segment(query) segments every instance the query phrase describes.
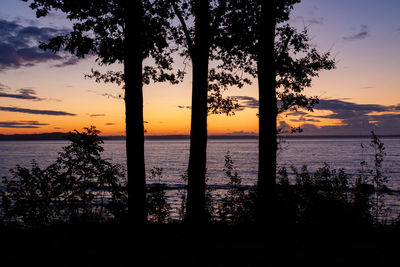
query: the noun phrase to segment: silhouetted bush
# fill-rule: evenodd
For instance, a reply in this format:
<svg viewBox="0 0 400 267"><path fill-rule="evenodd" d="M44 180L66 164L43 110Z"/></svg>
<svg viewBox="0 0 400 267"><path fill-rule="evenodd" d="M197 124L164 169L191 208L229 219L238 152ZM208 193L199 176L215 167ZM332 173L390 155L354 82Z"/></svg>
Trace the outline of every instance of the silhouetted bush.
<svg viewBox="0 0 400 267"><path fill-rule="evenodd" d="M342 168L338 170L331 168L327 163L312 174L308 171L307 166L303 166L300 171L292 166L291 169L294 174L294 183L290 185L288 173L285 167L281 168L278 173L279 180L278 185L278 198L281 205L280 210L285 210L283 217L288 216L286 221L291 221L296 224L318 225L355 226L371 226L374 224L379 224L383 222L389 211L384 202L384 191L387 178L383 175L382 164L385 154L385 146L375 134L371 131L371 140L370 144L374 152L372 168L368 165L366 160L362 159L357 177L349 177ZM363 145L360 146L364 149Z"/></svg>
<svg viewBox="0 0 400 267"><path fill-rule="evenodd" d="M162 173L163 168L158 168L154 167L154 168L150 170L151 174L149 179L158 179L158 182L152 184L152 186L148 188L147 197L147 201L148 221L154 223L166 223L169 218L170 214L171 207L167 201L165 193L165 184L161 183Z"/></svg>
<svg viewBox="0 0 400 267"><path fill-rule="evenodd" d="M230 155L229 150L225 156L225 165L224 172L226 177L229 178L229 188L226 193L221 199L218 206L218 212L219 220L224 223L231 224L246 224L250 223L254 221L255 209L255 190L247 190L241 185L242 179L234 169L234 165Z"/></svg>
<svg viewBox="0 0 400 267"><path fill-rule="evenodd" d="M390 210L385 204L384 196L384 192L386 188L385 184L386 184L388 180L386 176L383 175L382 167L382 163L386 155L385 150L385 146L372 130L371 135L371 140L370 145L374 151L374 157L372 171L371 169L372 177L371 184L375 187L375 192L373 206L373 212L376 223L379 223L379 220L385 220L386 217Z"/></svg>
<svg viewBox="0 0 400 267"><path fill-rule="evenodd" d="M6 189L2 192L2 202L1 209L3 222L7 224L14 224L23 223L27 226L37 226L48 225L61 218L62 214L60 207L60 197L62 193L61 185L57 178L59 174L59 166L53 164L43 170L38 165L34 159L31 163L31 169L25 168L18 165L10 171L12 175L12 179L3 178L3 183Z"/></svg>
<svg viewBox="0 0 400 267"><path fill-rule="evenodd" d="M292 166L291 168L295 177L295 181L293 185L288 184L287 170L283 167L279 173L281 182L278 187L278 200L286 209L292 224L306 225L310 226L314 225L323 226L345 226L367 224L371 224L369 197L363 198L356 198L362 193L366 193L359 187L354 187L349 184L349 176L345 174L343 169L335 170L325 163L325 165L312 174L308 171L307 166L303 166L300 171ZM366 216L359 216L362 214Z"/></svg>
<svg viewBox="0 0 400 267"><path fill-rule="evenodd" d="M385 146L372 131L370 146L374 149L373 166L369 167L364 159L360 164L361 168L357 177L351 177L345 173L345 169L335 169L326 163L312 174L304 164L300 170L293 166L289 167L293 174L290 178L287 168L283 166L278 170L276 191L277 195L277 203L276 213L271 215L271 220L276 220L280 226L307 226L346 227L369 226L383 222L383 218L389 212L384 202L384 191L387 178L383 175L382 164ZM229 224L237 224L250 223L254 221L256 193L255 187L250 190L244 188L241 184L241 178L234 169L234 164L228 151L225 157L225 175L230 179L228 191L221 197L218 207L218 218L221 222Z"/></svg>
<svg viewBox="0 0 400 267"><path fill-rule="evenodd" d="M187 189L186 185L185 187L183 190L181 189L178 190L178 196L180 197L181 203L180 207L178 209L179 220L183 222L184 220L185 215L186 211L187 190ZM180 177L183 182L183 184L187 185L188 177L187 169Z"/></svg>
<svg viewBox="0 0 400 267"><path fill-rule="evenodd" d="M25 168L18 165L10 171L13 177L9 179L5 178L3 182L5 186L2 196L2 205L1 203L3 222L10 224L17 224L29 227L48 225L57 222L67 222L74 223L81 222L102 221L110 219L118 220L125 216L127 209L126 181L122 166L111 162L101 157L103 140L98 136L99 131L92 125L82 133L75 130L69 134L70 145L63 147L55 163L42 170L36 162L32 160L31 169Z"/></svg>

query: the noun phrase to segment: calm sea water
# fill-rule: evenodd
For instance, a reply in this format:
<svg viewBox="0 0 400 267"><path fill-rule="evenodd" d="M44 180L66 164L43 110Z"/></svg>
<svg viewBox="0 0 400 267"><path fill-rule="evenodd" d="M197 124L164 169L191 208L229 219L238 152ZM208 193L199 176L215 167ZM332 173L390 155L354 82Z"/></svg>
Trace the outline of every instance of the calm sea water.
<svg viewBox="0 0 400 267"><path fill-rule="evenodd" d="M298 168L305 164L313 171L327 163L334 168L344 168L349 175L356 175L360 167L360 163L363 159L372 162L374 152L369 146L369 138L337 138L316 138L314 139L287 139L282 142L278 154L278 165L290 167L292 165ZM225 155L229 151L234 162L234 166L246 185L252 185L256 182L258 159L257 151L258 147L258 141L253 139L228 139L214 140L210 139L208 143L207 172L210 184L222 185L228 182L223 173ZM146 140L145 145L146 166L147 172L153 167L163 168L163 182L172 185L182 184L181 176L187 168L189 151L189 140ZM65 141L20 141L16 142L2 141L0 145L0 177L9 175L8 170L16 165L29 166L33 158L43 167L47 166L55 160L61 148L69 143ZM400 191L400 138L382 138L381 140L386 146L386 155L383 166L384 174L389 178L388 187ZM124 165L126 157L124 141L106 141L104 145L105 150L103 156L110 159L114 162ZM363 144L364 150L360 145Z"/></svg>
<svg viewBox="0 0 400 267"><path fill-rule="evenodd" d="M374 152L369 145L369 138L316 138L312 139L288 139L283 141L278 152L278 165L288 167L289 173L291 164L299 169L305 164L310 171L314 171L327 163L333 168L344 168L347 175L356 176L360 167L360 162L365 159L372 167ZM226 139L216 140L211 139L208 143L207 170L209 182L208 183L216 188L227 184L228 180L224 175L224 157L228 150L234 162L235 169L242 178L242 185L254 185L257 179L258 151L258 141L253 139ZM163 168L162 181L173 188L182 186L183 182L181 176L187 168L189 152L189 140L145 140L145 151L146 169L148 173L152 167ZM29 167L32 159L36 160L41 167L45 167L54 162L63 146L69 145L67 141L20 141L16 142L2 141L0 145L0 177L10 176L9 169L19 165ZM400 138L382 138L381 140L386 146L386 156L383 163L384 175L388 177L388 187L394 190L400 190ZM105 141L104 146L105 150L103 156L119 164L125 165L126 156L125 149L125 141ZM399 195L387 197L387 203L399 210L400 206ZM169 195L173 207L179 207L180 199L170 191Z"/></svg>

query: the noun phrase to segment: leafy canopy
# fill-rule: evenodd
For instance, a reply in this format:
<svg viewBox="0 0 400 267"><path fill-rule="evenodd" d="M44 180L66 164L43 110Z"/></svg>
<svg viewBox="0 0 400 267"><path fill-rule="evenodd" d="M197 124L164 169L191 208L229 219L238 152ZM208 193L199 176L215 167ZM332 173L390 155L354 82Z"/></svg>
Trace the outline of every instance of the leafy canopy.
<svg viewBox="0 0 400 267"><path fill-rule="evenodd" d="M52 38L49 42L40 44L40 48L57 52L64 50L80 58L88 56L96 56L96 61L101 65L109 65L124 62L124 53L125 19L123 13L123 0L71 0L67 1L59 0L21 0L30 3L30 7L36 11L36 17L42 17L47 15L53 10L57 10L66 14L67 18L74 24L70 33ZM135 29L143 41L141 49L143 53L143 59L151 58L155 63L144 67L143 76L143 81L146 85L152 80L156 82L168 81L175 83L184 77L182 72L178 70L177 74L171 73L173 60L172 54L175 50L170 47L166 38L168 29L168 20L171 16L170 12L163 7L163 1L142 0L143 8L143 23L144 29ZM123 83L123 73L119 71L110 71L105 74L92 70L92 74L86 77L92 77L99 81Z"/></svg>
<svg viewBox="0 0 400 267"><path fill-rule="evenodd" d="M275 1L276 9L269 15L275 15L277 26L275 32L275 45L274 49L276 73L276 91L278 103L278 112L282 113L288 110L295 110L299 108L304 108L311 110L318 101L318 97L308 97L303 94L304 89L311 86L312 78L318 77L320 71L325 70L332 70L335 66L335 61L330 58L330 53L321 53L310 44L310 38L306 28L300 31L288 24L282 24L288 20L294 4L300 2L300 0L285 0L283 1ZM233 70L234 65L243 72L254 78L258 75L257 65L259 49L259 42L266 30L260 28L261 14L261 0L234 0L229 2L227 15L223 21L224 38L217 39L216 42L221 43L226 42L229 46L224 46L226 50L221 50L214 58L220 62L219 68L226 70Z"/></svg>

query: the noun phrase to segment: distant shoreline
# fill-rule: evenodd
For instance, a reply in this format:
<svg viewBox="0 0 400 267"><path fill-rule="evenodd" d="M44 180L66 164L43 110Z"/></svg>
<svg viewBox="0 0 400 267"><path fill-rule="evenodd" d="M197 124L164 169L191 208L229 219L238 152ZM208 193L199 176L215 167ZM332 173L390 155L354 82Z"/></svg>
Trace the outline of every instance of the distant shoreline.
<svg viewBox="0 0 400 267"><path fill-rule="evenodd" d="M47 141L68 140L68 133L63 133L57 132L55 133L31 134L22 134L6 135L0 134L0 141ZM332 138L339 139L350 138L355 139L366 138L370 138L370 135L283 135L282 138L285 139L334 139ZM147 135L144 140L189 140L190 136L188 135ZM258 139L258 135L233 135L211 135L207 138L211 140L226 139ZM105 140L124 140L127 138L124 136L100 136ZM400 138L400 135L380 135L379 138Z"/></svg>

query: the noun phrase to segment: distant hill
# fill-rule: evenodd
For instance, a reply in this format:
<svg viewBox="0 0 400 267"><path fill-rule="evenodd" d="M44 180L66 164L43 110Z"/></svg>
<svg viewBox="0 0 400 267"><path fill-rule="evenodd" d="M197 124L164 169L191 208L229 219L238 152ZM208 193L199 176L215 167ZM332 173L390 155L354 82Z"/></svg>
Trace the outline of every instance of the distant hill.
<svg viewBox="0 0 400 267"><path fill-rule="evenodd" d="M68 133L55 132L55 133L31 134L22 134L6 135L0 134L0 141L32 141L55 140L68 140ZM149 135L144 137L147 140L187 140L191 137L188 135ZM256 139L259 137L255 135L212 135L207 138L212 139ZM124 136L101 136L105 140L124 140L127 138Z"/></svg>
<svg viewBox="0 0 400 267"><path fill-rule="evenodd" d="M55 140L68 140L68 133L54 132L55 133L31 134L22 134L6 135L0 134L0 141L32 141ZM321 138L370 138L370 135L361 136L347 135L306 135L283 135L282 138L287 139L298 139ZM258 135L246 135L229 134L225 135L212 135L208 136L208 140L229 139L258 139ZM188 135L149 135L144 137L147 140L189 140L190 136ZM101 136L105 140L124 140L127 138L124 136ZM381 137L391 138L396 138L400 137L400 135L382 135Z"/></svg>
<svg viewBox="0 0 400 267"><path fill-rule="evenodd" d="M22 134L6 135L0 134L0 141L34 141L55 140L67 140L68 138L68 133L56 132L52 133L34 134ZM103 136L101 137L105 140L124 140L126 136Z"/></svg>
<svg viewBox="0 0 400 267"><path fill-rule="evenodd" d="M30 141L51 140L66 140L68 136L68 133L55 132L53 133L33 134L22 134L6 135L0 134L0 141Z"/></svg>

